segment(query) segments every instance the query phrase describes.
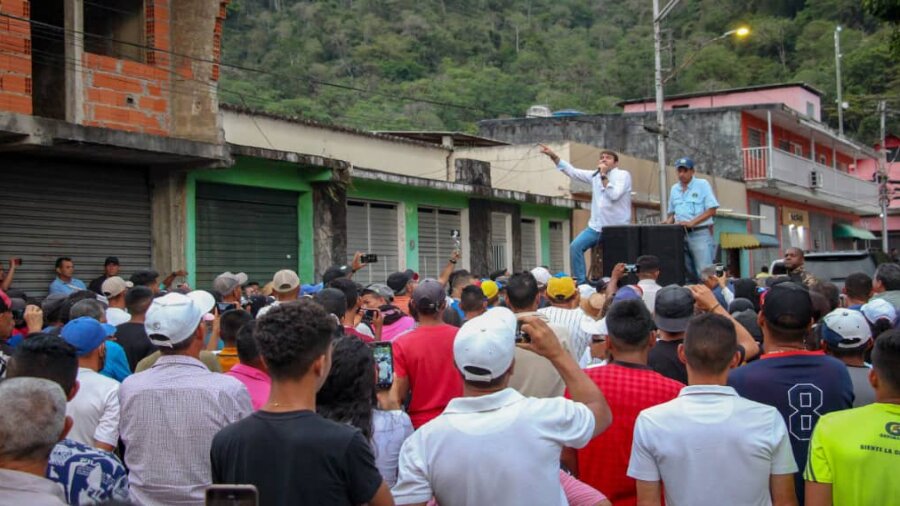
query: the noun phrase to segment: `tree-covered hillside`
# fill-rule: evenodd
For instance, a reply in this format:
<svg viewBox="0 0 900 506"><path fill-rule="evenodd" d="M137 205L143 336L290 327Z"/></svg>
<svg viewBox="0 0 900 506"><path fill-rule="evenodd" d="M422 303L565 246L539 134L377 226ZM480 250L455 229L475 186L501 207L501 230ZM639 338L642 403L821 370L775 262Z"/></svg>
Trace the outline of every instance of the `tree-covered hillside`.
<svg viewBox="0 0 900 506"><path fill-rule="evenodd" d="M471 130L478 119L506 116L521 117L530 105L544 104L556 109L575 109L589 113L618 111L617 100L653 95L652 2L645 0L231 0L223 38L221 101L367 129L416 129ZM667 95L775 82L804 81L827 93L822 102L830 124L836 127L834 43L834 26L841 24L843 99L851 105L845 114L845 131L869 143L878 136L877 100L885 97L894 111L900 111L900 61L890 53L895 26L867 14L858 0L682 0L664 22L669 49L663 56L666 68L678 68L688 59L692 60L667 83ZM741 25L748 25L753 33L743 41L729 37L707 45L707 41ZM900 131L900 116L893 111L888 118L893 131Z"/></svg>

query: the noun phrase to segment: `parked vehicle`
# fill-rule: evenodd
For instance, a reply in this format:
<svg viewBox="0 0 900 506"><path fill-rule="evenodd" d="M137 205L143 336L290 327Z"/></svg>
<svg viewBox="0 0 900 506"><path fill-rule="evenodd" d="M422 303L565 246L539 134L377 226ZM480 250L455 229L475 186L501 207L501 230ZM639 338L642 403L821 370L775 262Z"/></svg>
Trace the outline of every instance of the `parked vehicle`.
<svg viewBox="0 0 900 506"><path fill-rule="evenodd" d="M856 272L862 272L873 277L877 266L881 262L878 253L871 252L864 250L856 250L854 251L812 252L804 254L805 264L805 269L811 273L818 279L822 281L829 281L842 288L847 275ZM778 259L772 262L769 272L774 275L785 272L784 264L782 259Z"/></svg>

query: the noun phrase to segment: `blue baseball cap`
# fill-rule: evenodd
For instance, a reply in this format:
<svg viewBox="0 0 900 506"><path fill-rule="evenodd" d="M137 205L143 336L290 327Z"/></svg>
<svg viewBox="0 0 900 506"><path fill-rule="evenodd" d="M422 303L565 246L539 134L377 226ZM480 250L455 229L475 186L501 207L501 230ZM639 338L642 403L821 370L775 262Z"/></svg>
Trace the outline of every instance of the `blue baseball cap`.
<svg viewBox="0 0 900 506"><path fill-rule="evenodd" d="M97 348L105 341L107 337L114 334L116 330L114 326L107 324L102 324L98 321L88 316L84 316L70 321L61 330L60 335L65 341L75 347L77 356L81 357L90 353Z"/></svg>
<svg viewBox="0 0 900 506"><path fill-rule="evenodd" d="M694 163L692 159L684 157L677 160L674 165L676 169L683 167L692 170L694 169Z"/></svg>

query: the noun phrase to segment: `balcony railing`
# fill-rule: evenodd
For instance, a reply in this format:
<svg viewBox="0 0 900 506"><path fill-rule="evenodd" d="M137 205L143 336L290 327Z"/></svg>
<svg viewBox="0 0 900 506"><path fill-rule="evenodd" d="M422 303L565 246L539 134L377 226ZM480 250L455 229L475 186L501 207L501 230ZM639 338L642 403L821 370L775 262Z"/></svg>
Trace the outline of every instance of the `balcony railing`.
<svg viewBox="0 0 900 506"><path fill-rule="evenodd" d="M824 166L807 159L779 149L764 147L743 148L743 160L744 178L746 182L764 182L788 183L777 187L790 192L791 188L807 193L813 192L829 200L839 199L835 202L850 205L878 205L878 189L875 183L860 179L831 167Z"/></svg>

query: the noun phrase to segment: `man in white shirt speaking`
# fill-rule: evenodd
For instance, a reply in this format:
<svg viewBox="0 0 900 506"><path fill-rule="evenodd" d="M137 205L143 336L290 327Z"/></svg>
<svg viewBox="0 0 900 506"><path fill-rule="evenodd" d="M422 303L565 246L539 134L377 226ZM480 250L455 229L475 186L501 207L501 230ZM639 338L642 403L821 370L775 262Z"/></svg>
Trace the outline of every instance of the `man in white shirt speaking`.
<svg viewBox="0 0 900 506"><path fill-rule="evenodd" d="M726 317L714 314L704 314L694 318L687 327L685 341L678 348L679 359L686 364L689 386L683 388L676 399L644 410L637 419L627 475L637 480L637 503L642 506L659 505L662 484L665 490L665 503L670 506L689 505L694 506L731 504L752 505L797 505L792 475L797 469L784 421L776 408L739 397L732 387L726 386L729 371L741 361L734 324Z"/></svg>
<svg viewBox="0 0 900 506"><path fill-rule="evenodd" d="M529 341L517 345L547 358L555 366L566 385L572 400L559 397L543 399L525 397L507 386L515 364L516 318L507 308L496 308L464 324L455 338L453 349L455 363L464 378L463 397L453 399L441 415L419 428L403 445L399 461L399 479L392 491L396 504L425 505L433 496L441 506L519 505L526 504L562 506L568 504L559 481L559 460L562 446L581 448L610 424L611 415L603 394L578 366L547 325L538 317L523 317L521 329Z"/></svg>
<svg viewBox="0 0 900 506"><path fill-rule="evenodd" d="M541 144L541 152L549 157L559 170L571 178L592 185L592 193L591 216L588 225L571 243L570 250L572 274L579 286L586 281L586 268L583 253L602 241L602 228L612 225L625 225L631 223L631 198L632 182L630 173L618 167L618 156L615 152L607 150L601 151L596 171L576 169L567 161L562 159L548 146Z"/></svg>

